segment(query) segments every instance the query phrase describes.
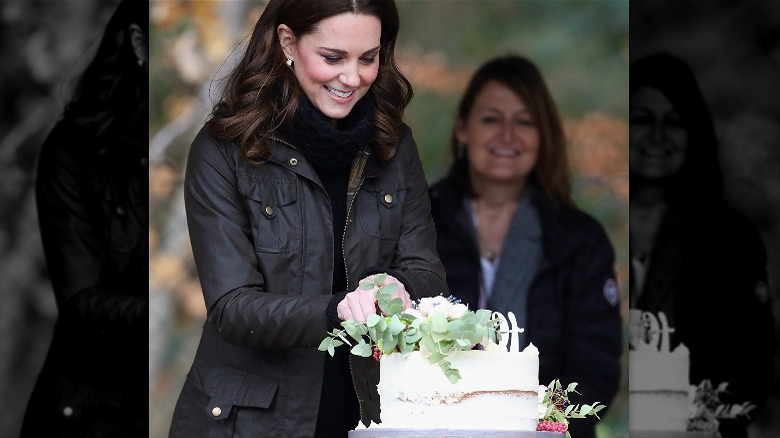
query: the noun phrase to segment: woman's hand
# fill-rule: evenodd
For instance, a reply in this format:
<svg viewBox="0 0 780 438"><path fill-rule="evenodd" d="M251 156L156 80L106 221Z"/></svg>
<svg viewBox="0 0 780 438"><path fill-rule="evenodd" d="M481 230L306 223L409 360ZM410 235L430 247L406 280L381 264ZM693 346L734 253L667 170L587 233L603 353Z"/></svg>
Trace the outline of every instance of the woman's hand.
<svg viewBox="0 0 780 438"><path fill-rule="evenodd" d="M368 290L362 290L359 286L355 291L348 293L342 301L337 306L338 317L343 320L355 319L359 322L365 322L367 316L379 313L377 308L375 295L376 287ZM392 283L396 283L398 287L392 298L401 298L405 310L413 305L409 294L401 282L391 275L387 275L386 279L381 286L385 286ZM361 280L361 283L366 280L373 280L376 275L371 275Z"/></svg>

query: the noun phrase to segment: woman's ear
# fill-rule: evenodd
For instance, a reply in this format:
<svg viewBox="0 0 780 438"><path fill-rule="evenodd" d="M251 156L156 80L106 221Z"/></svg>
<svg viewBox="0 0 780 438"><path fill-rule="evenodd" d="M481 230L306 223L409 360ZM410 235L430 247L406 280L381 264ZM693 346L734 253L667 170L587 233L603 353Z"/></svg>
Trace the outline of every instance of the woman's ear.
<svg viewBox="0 0 780 438"><path fill-rule="evenodd" d="M134 52L136 56L138 65L141 66L147 62L148 58L148 49L147 38L140 26L136 24L131 24L128 29L130 37L130 41Z"/></svg>
<svg viewBox="0 0 780 438"><path fill-rule="evenodd" d="M277 33L280 43L282 49L287 59L292 59L293 61L296 54L296 38L294 32L288 26L284 24L280 24L277 28Z"/></svg>

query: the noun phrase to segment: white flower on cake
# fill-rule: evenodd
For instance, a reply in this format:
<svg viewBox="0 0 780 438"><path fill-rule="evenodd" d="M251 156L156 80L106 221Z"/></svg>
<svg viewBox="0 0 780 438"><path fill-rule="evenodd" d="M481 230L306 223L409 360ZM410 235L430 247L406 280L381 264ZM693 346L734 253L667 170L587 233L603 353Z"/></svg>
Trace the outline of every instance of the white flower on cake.
<svg viewBox="0 0 780 438"><path fill-rule="evenodd" d="M446 298L440 295L435 297L429 297L420 299L416 306L405 310L403 313L413 315L419 318L426 318L431 316L435 313L440 313L449 320L462 318L466 314L468 310L467 306L450 298Z"/></svg>

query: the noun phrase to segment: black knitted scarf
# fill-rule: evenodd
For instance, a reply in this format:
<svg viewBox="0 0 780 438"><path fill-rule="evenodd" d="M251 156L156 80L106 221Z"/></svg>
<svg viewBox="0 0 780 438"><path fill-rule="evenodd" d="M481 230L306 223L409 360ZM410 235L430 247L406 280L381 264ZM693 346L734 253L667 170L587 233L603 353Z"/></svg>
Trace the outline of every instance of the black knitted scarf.
<svg viewBox="0 0 780 438"><path fill-rule="evenodd" d="M302 97L292 123L288 130L288 135L295 146L299 148L306 157L314 166L330 170L344 169L350 167L357 154L362 148L374 128L374 106L372 98L367 95L360 99L346 117L340 120L334 125L330 119L312 105L307 98Z"/></svg>

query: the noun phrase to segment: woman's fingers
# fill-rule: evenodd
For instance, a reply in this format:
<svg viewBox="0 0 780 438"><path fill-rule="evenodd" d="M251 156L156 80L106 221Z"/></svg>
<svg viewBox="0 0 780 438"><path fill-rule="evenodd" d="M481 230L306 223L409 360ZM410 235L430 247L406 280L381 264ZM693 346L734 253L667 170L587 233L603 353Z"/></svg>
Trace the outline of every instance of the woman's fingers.
<svg viewBox="0 0 780 438"><path fill-rule="evenodd" d="M367 316L376 313L375 300L373 291L367 291L358 289L358 290L348 293L342 301L337 306L338 317L343 320L355 319L359 322L365 322Z"/></svg>

